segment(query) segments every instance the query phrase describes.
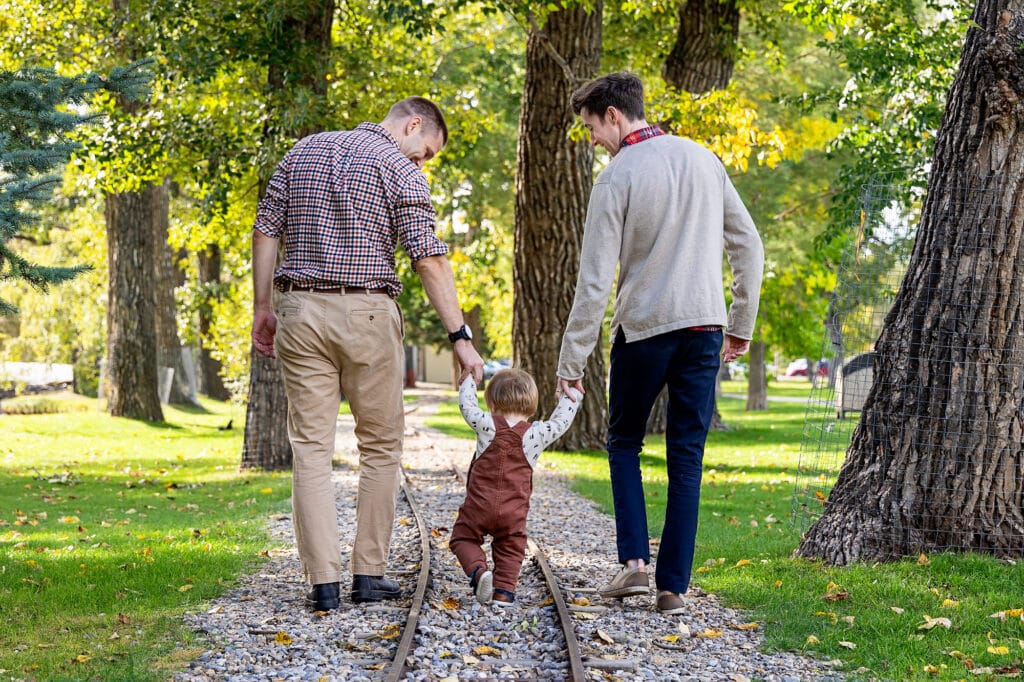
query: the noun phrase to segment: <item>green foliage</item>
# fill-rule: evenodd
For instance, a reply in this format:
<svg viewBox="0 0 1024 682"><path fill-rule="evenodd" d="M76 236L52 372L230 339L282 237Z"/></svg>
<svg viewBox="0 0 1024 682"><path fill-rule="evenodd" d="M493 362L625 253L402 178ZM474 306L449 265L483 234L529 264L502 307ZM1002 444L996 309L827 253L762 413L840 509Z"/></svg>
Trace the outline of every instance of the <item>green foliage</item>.
<svg viewBox="0 0 1024 682"><path fill-rule="evenodd" d="M67 160L76 145L69 137L69 132L92 117L79 111L101 90L127 98L138 98L148 93L149 76L145 69L151 62L143 59L127 67L114 69L106 78L93 74L71 77L61 76L51 69L29 68L14 71L0 70L0 131L0 192L0 282L15 280L26 282L38 290L46 291L50 285L66 282L88 269L89 265L67 266L46 266L33 263L12 251L10 240L22 235L38 220L38 215L24 207L45 203L60 178L51 172ZM18 312L12 304L0 299L0 316Z"/></svg>

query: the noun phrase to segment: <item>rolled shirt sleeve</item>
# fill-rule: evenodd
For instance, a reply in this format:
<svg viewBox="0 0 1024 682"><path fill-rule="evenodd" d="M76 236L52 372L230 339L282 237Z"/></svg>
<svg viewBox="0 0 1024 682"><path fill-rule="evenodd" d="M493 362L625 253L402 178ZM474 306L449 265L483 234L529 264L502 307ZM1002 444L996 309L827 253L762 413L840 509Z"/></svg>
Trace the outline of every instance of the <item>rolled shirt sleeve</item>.
<svg viewBox="0 0 1024 682"><path fill-rule="evenodd" d="M429 187L423 174L418 172L409 177L400 188L392 207L392 219L400 242L407 255L413 263L424 258L432 256L445 256L448 252L448 246L435 234L436 214L430 196Z"/></svg>

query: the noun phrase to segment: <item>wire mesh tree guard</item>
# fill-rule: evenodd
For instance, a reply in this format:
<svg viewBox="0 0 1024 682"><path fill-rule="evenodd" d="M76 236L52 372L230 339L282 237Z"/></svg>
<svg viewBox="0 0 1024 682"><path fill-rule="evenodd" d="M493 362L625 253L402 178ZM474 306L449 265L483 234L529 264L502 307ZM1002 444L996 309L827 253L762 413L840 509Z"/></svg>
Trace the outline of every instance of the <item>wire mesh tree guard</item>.
<svg viewBox="0 0 1024 682"><path fill-rule="evenodd" d="M911 477L917 484L885 489L877 499L864 499L864 506L900 508L897 513L879 513L876 518L897 520L880 531L899 552L914 555L918 549L979 550L1019 557L1024 549L1024 531L1019 522L1024 505L1024 447L1021 424L1024 419L1024 358L1019 344L998 342L999 335L1024 335L1024 321L1013 319L1022 287L1010 277L983 271L997 261L989 255L1021 247L1006 240L1020 229L1001 230L999 225L1023 219L1014 211L1007 211L1000 188L968 189L949 196L943 209L953 216L978 216L981 229L953 224L946 234L953 234L930 259L943 259L955 248L958 258L952 287L948 276L921 279L922 267L915 267L916 284L936 285L926 292L936 313L896 358L881 355L875 347L913 258L925 263L913 249L925 193L923 182L913 183L899 177L883 176L864 187L860 213L851 230L852 237L842 259L825 326L822 357L829 361L830 379L816 383L808 400L793 501L793 523L802 535L820 519L841 471L850 466L865 466L865 461L850 463L847 454L858 429L865 429L862 416L879 395L900 395L886 415L872 420L870 432L877 458L867 466L917 466ZM889 386L879 368L894 362L910 364L904 385ZM970 526L958 513L972 516Z"/></svg>

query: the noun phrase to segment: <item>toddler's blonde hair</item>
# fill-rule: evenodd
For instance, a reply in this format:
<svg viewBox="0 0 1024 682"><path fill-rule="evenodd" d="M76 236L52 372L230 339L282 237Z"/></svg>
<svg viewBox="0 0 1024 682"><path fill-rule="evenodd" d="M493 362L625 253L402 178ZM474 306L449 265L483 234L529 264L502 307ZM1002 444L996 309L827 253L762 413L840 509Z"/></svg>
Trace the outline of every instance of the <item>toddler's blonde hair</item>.
<svg viewBox="0 0 1024 682"><path fill-rule="evenodd" d="M536 412L538 403L538 389L532 376L525 371L517 368L499 370L488 383L485 390L485 399L491 411L500 415L513 414L530 417Z"/></svg>

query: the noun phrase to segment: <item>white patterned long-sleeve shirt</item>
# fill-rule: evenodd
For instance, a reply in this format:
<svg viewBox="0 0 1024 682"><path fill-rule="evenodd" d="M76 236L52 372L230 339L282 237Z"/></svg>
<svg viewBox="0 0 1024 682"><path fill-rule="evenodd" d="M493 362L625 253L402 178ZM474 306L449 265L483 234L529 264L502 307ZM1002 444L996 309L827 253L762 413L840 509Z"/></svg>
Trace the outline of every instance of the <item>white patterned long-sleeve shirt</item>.
<svg viewBox="0 0 1024 682"><path fill-rule="evenodd" d="M570 388L576 398L575 402L567 396L562 396L548 420L533 422L523 437L523 447L528 463L534 468L542 451L567 431L579 409L583 395L574 389ZM495 434L494 420L490 413L480 408L477 393L477 385L470 375L460 384L459 407L464 419L477 435L477 444L473 459L478 458L493 441Z"/></svg>

